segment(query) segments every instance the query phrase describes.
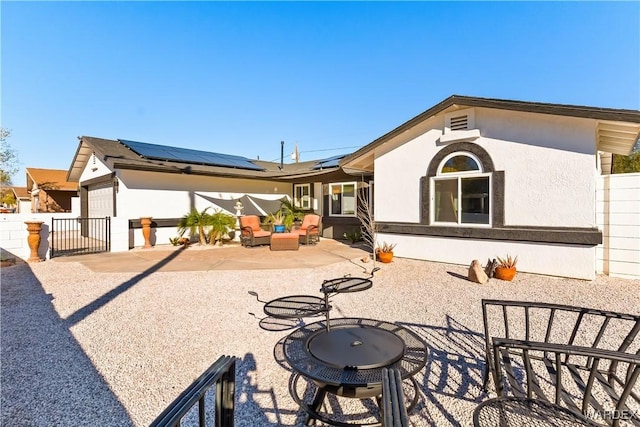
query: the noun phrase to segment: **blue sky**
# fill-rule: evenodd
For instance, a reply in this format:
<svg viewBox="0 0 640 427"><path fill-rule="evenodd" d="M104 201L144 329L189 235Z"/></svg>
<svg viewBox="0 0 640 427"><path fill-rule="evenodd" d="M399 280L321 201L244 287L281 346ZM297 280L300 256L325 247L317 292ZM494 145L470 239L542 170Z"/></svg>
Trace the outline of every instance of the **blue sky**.
<svg viewBox="0 0 640 427"><path fill-rule="evenodd" d="M25 185L24 167L69 169L78 144L77 135L127 139L279 161L281 140L288 156L297 142L303 160L317 159L354 151L451 95L460 95L640 110L640 2L132 2L0 2L1 21L1 126L12 130L9 142L19 153L21 171L13 178L14 185Z"/></svg>

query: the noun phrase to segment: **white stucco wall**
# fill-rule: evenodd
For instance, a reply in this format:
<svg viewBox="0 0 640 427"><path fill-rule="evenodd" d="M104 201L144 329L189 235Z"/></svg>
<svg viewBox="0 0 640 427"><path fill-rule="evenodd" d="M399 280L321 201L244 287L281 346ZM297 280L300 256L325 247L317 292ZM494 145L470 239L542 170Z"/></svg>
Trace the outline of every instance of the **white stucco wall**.
<svg viewBox="0 0 640 427"><path fill-rule="evenodd" d="M120 181L117 196L117 216L133 219L143 216L151 216L157 218L178 218L186 214L194 207L199 210L212 206L211 202L199 195L216 198L228 198L239 197L245 194L252 194L258 197L275 199L291 194L291 185L284 183L276 183L269 181L214 177L172 174L126 170L117 172Z"/></svg>
<svg viewBox="0 0 640 427"><path fill-rule="evenodd" d="M593 120L489 109L475 108L475 128L480 129L481 137L472 142L485 149L492 158L495 170L505 172L505 225L510 226L595 228L595 181L598 174L595 159L595 124ZM380 235L381 239L398 243L395 252L397 256L468 265L475 258L483 263L489 258L510 254L520 256L520 270L552 275L593 279L595 272L595 247L481 240L425 237L404 235ZM378 222L420 223L421 203L429 203L420 199L420 179L425 176L431 160L445 145L438 142L444 123L444 114L429 119L429 130L402 143L390 142L398 146L390 152L379 153L375 161L375 217Z"/></svg>
<svg viewBox="0 0 640 427"><path fill-rule="evenodd" d="M112 171L105 163L100 160L98 156L94 156L92 155L89 160L87 164L80 177L79 182L87 181L93 179L106 175L110 174Z"/></svg>
<svg viewBox="0 0 640 427"><path fill-rule="evenodd" d="M485 266L488 258L504 257L508 254L512 256L518 256L517 271L564 277L569 277L590 280L595 279L595 247L572 245L559 245L522 242L493 241L487 240L459 239L402 235L393 235L379 234L378 241L383 241L397 243L393 255L400 257L433 261L468 266L475 259L479 260Z"/></svg>
<svg viewBox="0 0 640 427"><path fill-rule="evenodd" d="M30 257L31 252L27 242L28 233L25 221L41 221L43 222L40 234L41 240L38 251L38 254L41 259L46 259L50 258L50 235L52 223L52 218L75 218L79 216L79 212L75 210L68 213L43 213L9 214L0 214L0 247L14 256L26 260ZM76 208L77 204L72 201L72 209Z"/></svg>
<svg viewBox="0 0 640 427"><path fill-rule="evenodd" d="M485 149L493 160L495 169L505 171L505 225L561 227L595 227L595 181L597 174L595 159L595 125L589 120L557 117L538 114L512 113L498 110L476 109L475 122L482 136L473 142ZM380 221L419 222L420 214L420 178L426 175L429 163L435 154L444 147L437 142L442 133L443 120L432 119L433 126L440 126L405 143L394 150L375 159L376 219Z"/></svg>

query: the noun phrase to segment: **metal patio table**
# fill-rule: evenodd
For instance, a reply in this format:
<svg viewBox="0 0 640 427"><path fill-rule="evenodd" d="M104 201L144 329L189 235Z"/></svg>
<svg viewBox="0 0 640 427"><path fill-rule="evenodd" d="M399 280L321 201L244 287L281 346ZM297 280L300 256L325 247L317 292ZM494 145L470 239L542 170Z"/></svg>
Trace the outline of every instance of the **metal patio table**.
<svg viewBox="0 0 640 427"><path fill-rule="evenodd" d="M266 315L272 317L282 319L291 319L309 317L313 317L332 309L322 297L307 295L292 295L275 299L265 303L263 310Z"/></svg>
<svg viewBox="0 0 640 427"><path fill-rule="evenodd" d="M414 377L426 364L427 352L425 343L418 335L404 327L388 322L370 319L352 318L339 318L316 322L298 328L283 340L284 355L294 372L290 386L290 392L293 398L308 415L307 426L317 419L333 426L352 426L357 424L340 422L323 415L318 412L327 393L344 397L359 398L375 397L380 405L379 399L382 392L382 368L398 368L403 379L409 379L416 393L408 406L408 412L415 407L419 396L417 383ZM312 381L317 387L312 403L308 404L298 395L297 384L301 378ZM379 422L359 425L380 426Z"/></svg>

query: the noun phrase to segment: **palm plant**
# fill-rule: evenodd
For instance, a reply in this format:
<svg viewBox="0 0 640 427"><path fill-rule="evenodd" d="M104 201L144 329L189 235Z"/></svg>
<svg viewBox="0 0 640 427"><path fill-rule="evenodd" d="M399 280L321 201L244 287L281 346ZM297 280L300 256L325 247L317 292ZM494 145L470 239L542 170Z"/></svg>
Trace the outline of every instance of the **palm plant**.
<svg viewBox="0 0 640 427"><path fill-rule="evenodd" d="M178 232L180 236L183 236L188 230L191 236L198 234L199 238L199 242L202 246L207 243L206 238L206 232L205 234L206 227L210 225L210 219L211 215L207 213L208 207L200 212L193 208L189 213L178 220Z"/></svg>
<svg viewBox="0 0 640 427"><path fill-rule="evenodd" d="M288 199L284 199L281 204L281 210L286 214L285 224L289 226L289 228L294 221L302 221L306 212L301 208L295 205L292 200ZM289 224L286 223L289 222Z"/></svg>
<svg viewBox="0 0 640 427"><path fill-rule="evenodd" d="M208 234L209 240L213 245L217 241L222 241L222 236L228 233L229 229L234 229L236 224L236 219L234 216L224 213L220 211L216 211L216 212L209 216L208 221L209 230Z"/></svg>

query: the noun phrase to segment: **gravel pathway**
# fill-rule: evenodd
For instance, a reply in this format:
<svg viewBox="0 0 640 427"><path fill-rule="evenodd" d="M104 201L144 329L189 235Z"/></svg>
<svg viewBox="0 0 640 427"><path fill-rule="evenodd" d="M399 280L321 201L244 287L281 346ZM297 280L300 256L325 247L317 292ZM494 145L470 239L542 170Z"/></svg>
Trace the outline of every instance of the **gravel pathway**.
<svg viewBox="0 0 640 427"><path fill-rule="evenodd" d="M259 328L263 305L247 292L254 289L263 301L291 294L318 294L323 279L361 274L372 266L356 259L316 268L285 270L177 272L157 272L150 275L130 273L95 273L78 263L50 261L1 269L1 386L2 426L146 426L187 386L223 354L238 356L236 422L237 426L303 426L303 417L288 393L289 372L274 358L276 343L291 331L269 331ZM481 392L483 353L481 298L493 298L553 302L640 314L640 282L600 276L593 282L519 273L513 282L492 281L484 286L465 281L467 267L396 258L376 273L373 287L365 292L336 295L333 300L332 317L364 317L396 322L412 329L426 341L431 353L426 368L416 377L420 385L421 401L410 417L413 426L471 426L472 410L486 395ZM353 399L330 399L333 410L366 414L372 402Z"/></svg>

